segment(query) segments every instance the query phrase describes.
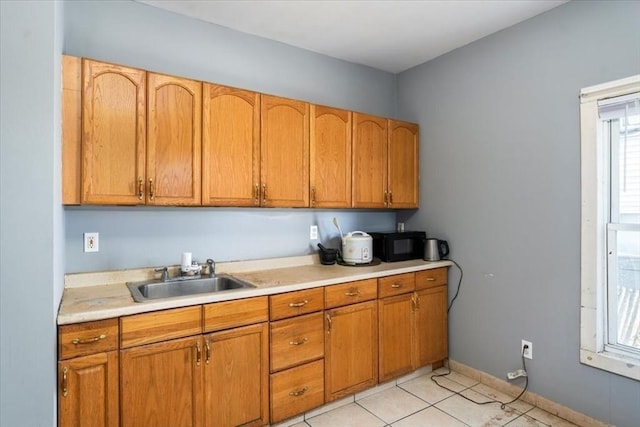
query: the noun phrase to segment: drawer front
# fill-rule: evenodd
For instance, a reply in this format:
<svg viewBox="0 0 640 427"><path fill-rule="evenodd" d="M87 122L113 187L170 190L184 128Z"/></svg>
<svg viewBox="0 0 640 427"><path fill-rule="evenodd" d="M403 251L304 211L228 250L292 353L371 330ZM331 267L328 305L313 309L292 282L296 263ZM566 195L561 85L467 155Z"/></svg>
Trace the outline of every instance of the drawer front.
<svg viewBox="0 0 640 427"><path fill-rule="evenodd" d="M384 298L390 296L398 295L415 291L415 273L407 273L404 274L389 276L378 279L378 294L379 298Z"/></svg>
<svg viewBox="0 0 640 427"><path fill-rule="evenodd" d="M59 359L61 360L118 349L118 318L60 326L58 332L58 339Z"/></svg>
<svg viewBox="0 0 640 427"><path fill-rule="evenodd" d="M324 292L322 287L310 289L286 293L270 296L270 320L277 320L309 313L316 311L323 310L324 306Z"/></svg>
<svg viewBox="0 0 640 427"><path fill-rule="evenodd" d="M216 331L268 321L268 296L251 298L209 304L203 305L204 332L209 332Z"/></svg>
<svg viewBox="0 0 640 427"><path fill-rule="evenodd" d="M324 361L320 360L271 375L270 387L271 395L271 422L272 424L322 405L324 402Z"/></svg>
<svg viewBox="0 0 640 427"><path fill-rule="evenodd" d="M434 287L445 285L447 284L447 279L448 267L444 267L440 268L432 269L416 272L416 290L421 290Z"/></svg>
<svg viewBox="0 0 640 427"><path fill-rule="evenodd" d="M173 309L161 311L121 317L120 321L121 339L121 348L126 348L130 347L200 334L202 330L202 310L200 305L190 307Z"/></svg>
<svg viewBox="0 0 640 427"><path fill-rule="evenodd" d="M324 357L324 329L323 312L317 312L312 314L274 322L270 324L270 337L271 349L270 364L271 372L274 372L320 358Z"/></svg>
<svg viewBox="0 0 640 427"><path fill-rule="evenodd" d="M375 299L377 298L377 279L370 279L368 280L364 280L328 286L325 287L325 309L333 308L350 304L362 302Z"/></svg>

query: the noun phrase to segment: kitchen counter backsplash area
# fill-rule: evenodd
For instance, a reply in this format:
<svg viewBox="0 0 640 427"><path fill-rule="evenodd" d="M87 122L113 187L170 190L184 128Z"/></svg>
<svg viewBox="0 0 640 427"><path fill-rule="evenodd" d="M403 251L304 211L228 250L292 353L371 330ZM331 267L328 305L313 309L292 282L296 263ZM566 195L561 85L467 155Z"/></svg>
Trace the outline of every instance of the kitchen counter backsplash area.
<svg viewBox="0 0 640 427"><path fill-rule="evenodd" d="M216 273L232 275L255 286L250 288L163 299L139 303L134 301L126 283L142 281L158 278L159 274L151 268L68 274L65 277L65 288L57 319L59 325L98 320L133 314L206 303L245 298L299 290L371 278L412 272L451 265L450 261L443 260L434 262L415 260L354 267L338 265L321 265L317 255L221 263L216 264ZM180 268L176 265L169 270L172 275Z"/></svg>
<svg viewBox="0 0 640 427"><path fill-rule="evenodd" d="M336 216L345 232L354 230L371 231L388 231L396 229L396 213L388 211L366 211L291 209L216 208L134 207L83 207L65 207L65 273L94 272L178 264L182 252L191 252L194 259L203 264L208 257L220 262L301 256L318 253L317 242L336 249L340 244L340 236L332 221ZM83 252L83 235L87 232L99 232L99 252ZM310 225L318 225L318 239L310 240Z"/></svg>

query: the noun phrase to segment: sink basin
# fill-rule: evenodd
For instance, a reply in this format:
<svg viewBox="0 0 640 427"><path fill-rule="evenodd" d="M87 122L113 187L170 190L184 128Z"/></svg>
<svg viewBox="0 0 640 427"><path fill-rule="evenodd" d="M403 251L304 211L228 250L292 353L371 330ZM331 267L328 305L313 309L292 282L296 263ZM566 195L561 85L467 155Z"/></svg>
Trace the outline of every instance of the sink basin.
<svg viewBox="0 0 640 427"><path fill-rule="evenodd" d="M129 282L127 285L135 301L139 302L200 294L224 292L242 289L254 288L255 286L228 275L216 275L215 277L211 277L187 280L161 282L157 280L141 282Z"/></svg>

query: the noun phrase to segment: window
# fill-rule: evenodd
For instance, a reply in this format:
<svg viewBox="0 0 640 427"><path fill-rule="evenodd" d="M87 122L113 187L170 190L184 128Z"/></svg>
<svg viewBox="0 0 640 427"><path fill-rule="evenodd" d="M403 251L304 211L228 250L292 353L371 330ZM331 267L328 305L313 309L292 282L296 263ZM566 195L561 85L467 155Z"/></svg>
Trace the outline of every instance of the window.
<svg viewBox="0 0 640 427"><path fill-rule="evenodd" d="M581 187L582 207L581 230L581 362L625 376L640 380L640 75L583 89L581 93Z"/></svg>

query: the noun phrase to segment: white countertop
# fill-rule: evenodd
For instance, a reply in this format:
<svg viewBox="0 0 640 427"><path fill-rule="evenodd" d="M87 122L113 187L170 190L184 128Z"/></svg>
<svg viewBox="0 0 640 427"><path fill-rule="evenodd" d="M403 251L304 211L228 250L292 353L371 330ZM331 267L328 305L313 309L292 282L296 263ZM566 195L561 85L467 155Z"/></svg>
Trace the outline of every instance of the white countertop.
<svg viewBox="0 0 640 427"><path fill-rule="evenodd" d="M132 270L124 270L94 273L83 273L69 274L65 276L65 287L56 322L61 325L97 320L166 309L293 291L347 282L412 272L428 269L450 266L451 262L446 260L433 262L418 260L384 263L373 266L344 266L336 264L328 266L320 264L316 255L306 256L219 264L216 268L216 272L230 274L255 286L252 288L171 298L146 302L135 302L126 285L126 281L143 281L154 277L153 268Z"/></svg>

